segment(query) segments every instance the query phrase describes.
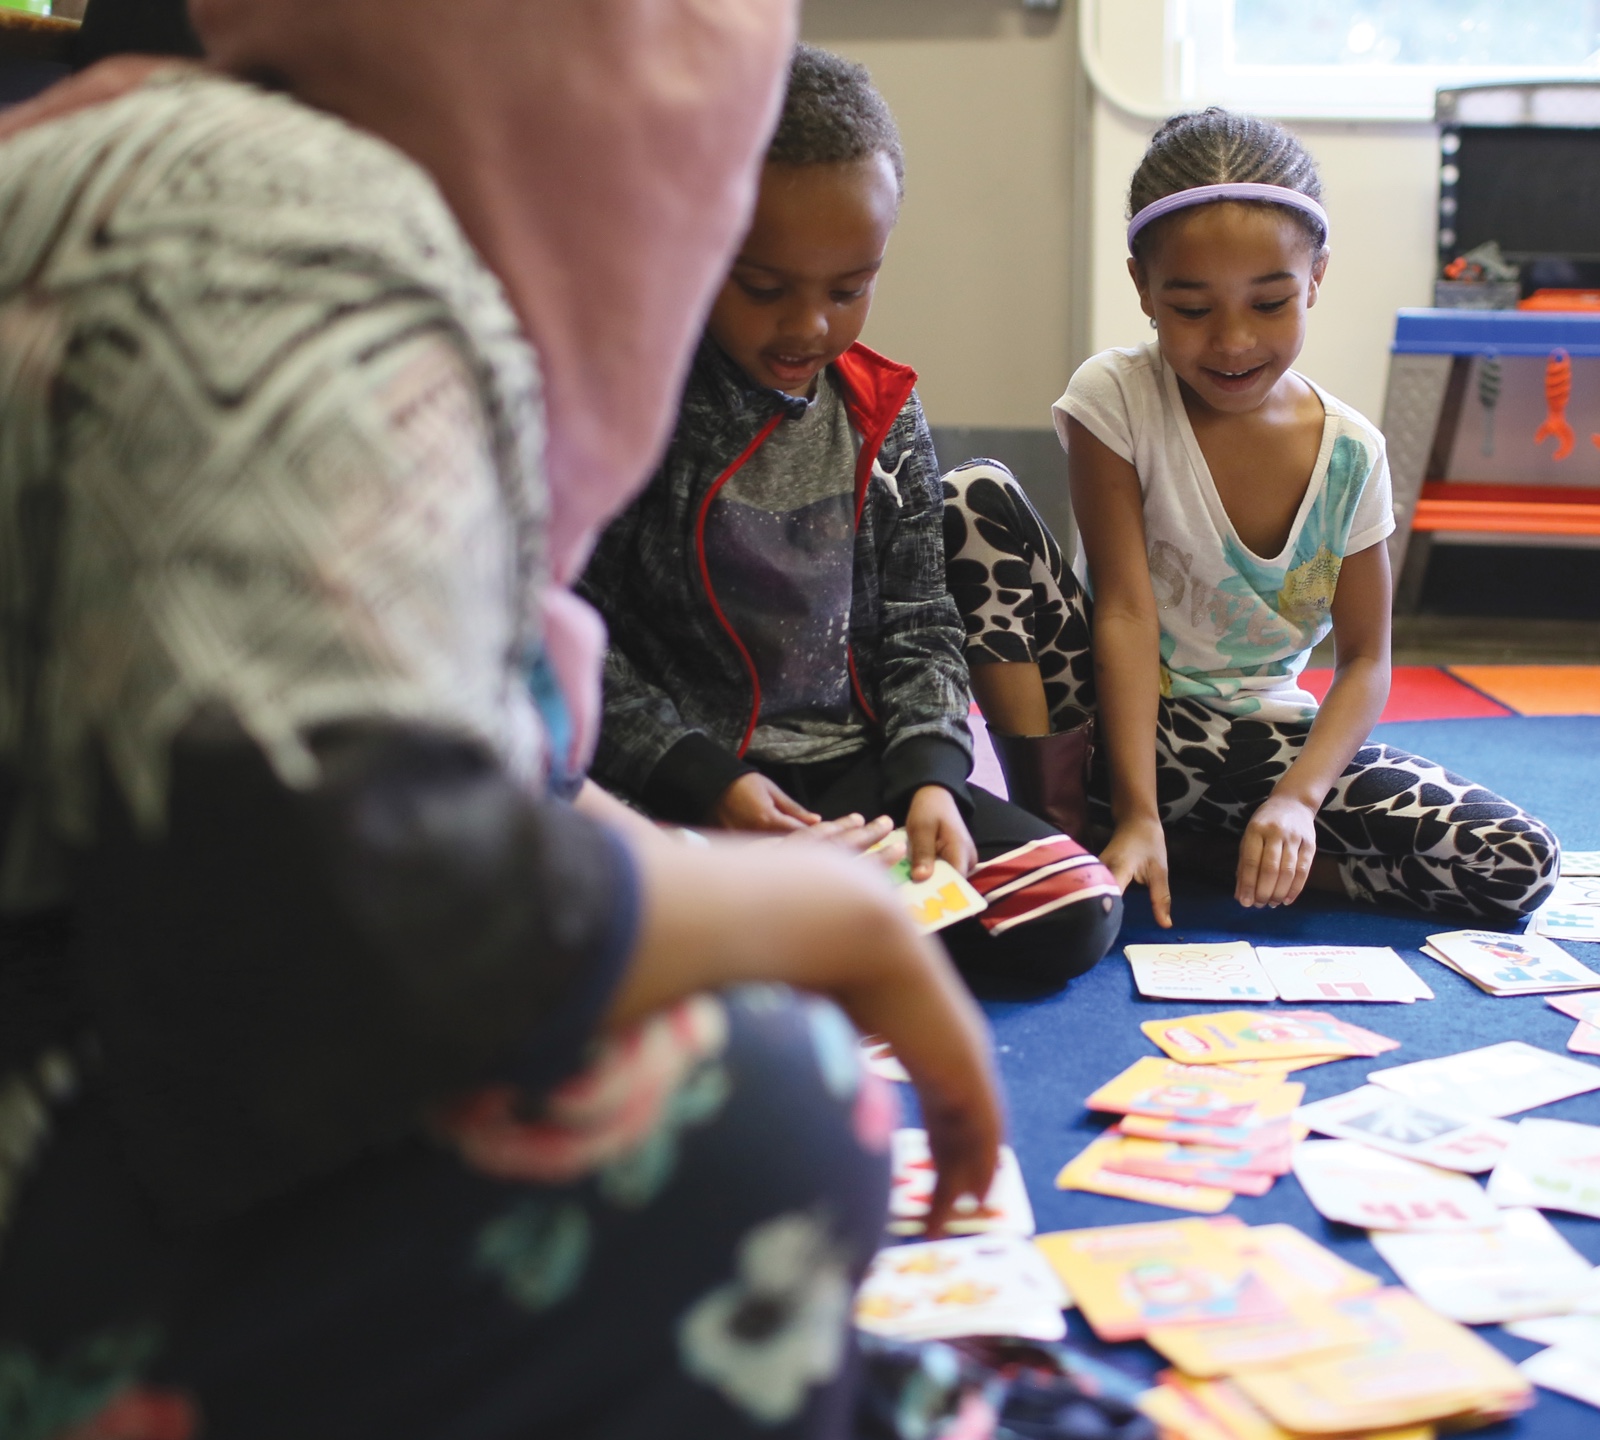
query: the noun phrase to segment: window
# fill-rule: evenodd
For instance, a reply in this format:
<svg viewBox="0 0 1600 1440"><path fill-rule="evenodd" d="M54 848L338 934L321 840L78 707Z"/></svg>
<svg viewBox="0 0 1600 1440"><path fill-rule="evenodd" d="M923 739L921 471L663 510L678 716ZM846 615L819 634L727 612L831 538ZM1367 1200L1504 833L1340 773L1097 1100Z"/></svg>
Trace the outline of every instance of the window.
<svg viewBox="0 0 1600 1440"><path fill-rule="evenodd" d="M1216 102L1289 117L1431 119L1435 89L1497 80L1600 79L1600 0L1168 0L1168 36L1175 49L1177 98L1184 104Z"/></svg>

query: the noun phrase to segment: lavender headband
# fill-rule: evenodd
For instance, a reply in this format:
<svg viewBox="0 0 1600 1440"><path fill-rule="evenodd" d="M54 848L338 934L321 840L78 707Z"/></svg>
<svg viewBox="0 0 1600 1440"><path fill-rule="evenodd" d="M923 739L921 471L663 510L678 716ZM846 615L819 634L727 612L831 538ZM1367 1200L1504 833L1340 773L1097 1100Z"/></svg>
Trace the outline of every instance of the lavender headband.
<svg viewBox="0 0 1600 1440"><path fill-rule="evenodd" d="M1229 200L1266 201L1296 209L1316 219L1321 224L1325 242L1330 229L1327 213L1317 201L1293 189L1267 183L1239 182L1192 187L1157 200L1141 209L1130 221L1127 232L1127 242L1131 254L1136 236L1151 223L1175 211L1197 205Z"/></svg>

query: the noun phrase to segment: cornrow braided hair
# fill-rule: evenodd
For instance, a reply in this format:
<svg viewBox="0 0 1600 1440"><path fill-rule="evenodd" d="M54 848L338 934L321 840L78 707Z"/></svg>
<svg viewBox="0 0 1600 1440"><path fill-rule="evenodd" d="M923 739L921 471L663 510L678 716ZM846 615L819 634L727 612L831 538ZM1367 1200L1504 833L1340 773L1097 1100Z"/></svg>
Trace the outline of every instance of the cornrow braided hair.
<svg viewBox="0 0 1600 1440"><path fill-rule="evenodd" d="M795 166L846 163L881 154L889 157L901 193L904 185L904 158L900 133L889 107L873 85L867 68L816 46L800 42L794 51L788 88L780 119L767 153L767 162Z"/></svg>
<svg viewBox="0 0 1600 1440"><path fill-rule="evenodd" d="M1158 199L1203 185L1252 182L1279 185L1320 201L1323 190L1314 159L1295 137L1277 123L1213 106L1202 112L1177 115L1167 120L1155 134L1130 184L1128 219ZM1304 212L1282 207L1304 227L1318 253L1328 239L1319 221ZM1150 242L1173 217L1166 217L1151 224L1133 243L1136 259L1147 253ZM1243 203L1270 205L1271 201L1252 201Z"/></svg>

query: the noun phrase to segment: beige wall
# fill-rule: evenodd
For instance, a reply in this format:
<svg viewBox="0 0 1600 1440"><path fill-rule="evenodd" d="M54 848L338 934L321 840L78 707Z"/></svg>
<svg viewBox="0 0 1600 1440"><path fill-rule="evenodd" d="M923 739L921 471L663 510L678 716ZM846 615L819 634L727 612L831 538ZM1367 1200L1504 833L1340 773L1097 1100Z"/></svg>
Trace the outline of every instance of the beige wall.
<svg viewBox="0 0 1600 1440"><path fill-rule="evenodd" d="M804 0L803 35L868 65L897 116L907 146L907 195L865 340L920 370L922 399L934 424L963 426L1048 427L1050 405L1088 342L1086 295L1088 258L1072 254L1076 149L1074 107L1082 103L1072 25L1058 16L1026 16L1015 0Z"/></svg>
<svg viewBox="0 0 1600 1440"><path fill-rule="evenodd" d="M1048 408L1076 360L1101 347L1140 343L1149 333L1125 273L1125 187L1154 124L1089 96L1078 70L1072 0L1058 17L1025 15L1016 0L804 0L804 35L867 64L897 113L908 148L908 197L866 339L918 368L930 416L938 425L1047 426ZM1395 308L1427 303L1432 276L1436 151L1430 125L1294 125L1321 162L1335 234L1329 275L1300 367L1354 406L1379 419ZM1162 104L1161 0L1107 0L1098 48L1107 81L1121 95L1157 110Z"/></svg>

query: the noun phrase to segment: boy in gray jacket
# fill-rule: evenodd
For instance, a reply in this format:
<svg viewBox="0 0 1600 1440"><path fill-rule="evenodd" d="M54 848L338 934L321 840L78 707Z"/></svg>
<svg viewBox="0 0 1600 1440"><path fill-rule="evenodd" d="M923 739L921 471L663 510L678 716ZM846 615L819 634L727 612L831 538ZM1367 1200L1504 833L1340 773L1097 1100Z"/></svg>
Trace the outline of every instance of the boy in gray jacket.
<svg viewBox="0 0 1600 1440"><path fill-rule="evenodd" d="M1057 832L1051 825L967 782L972 760L963 626L945 580L942 482L912 372L858 343L900 200L903 164L895 122L862 68L804 44L797 49L785 109L769 154L753 224L716 303L687 384L674 437L652 484L603 536L581 587L610 625L604 717L593 777L666 820L777 834L848 814L889 814L906 825L914 878L925 878L938 855L966 874L974 864ZM1121 912L1098 865L1081 866L1082 895L997 938L970 920L943 933L958 961L1057 984L1095 964L1115 936Z"/></svg>

